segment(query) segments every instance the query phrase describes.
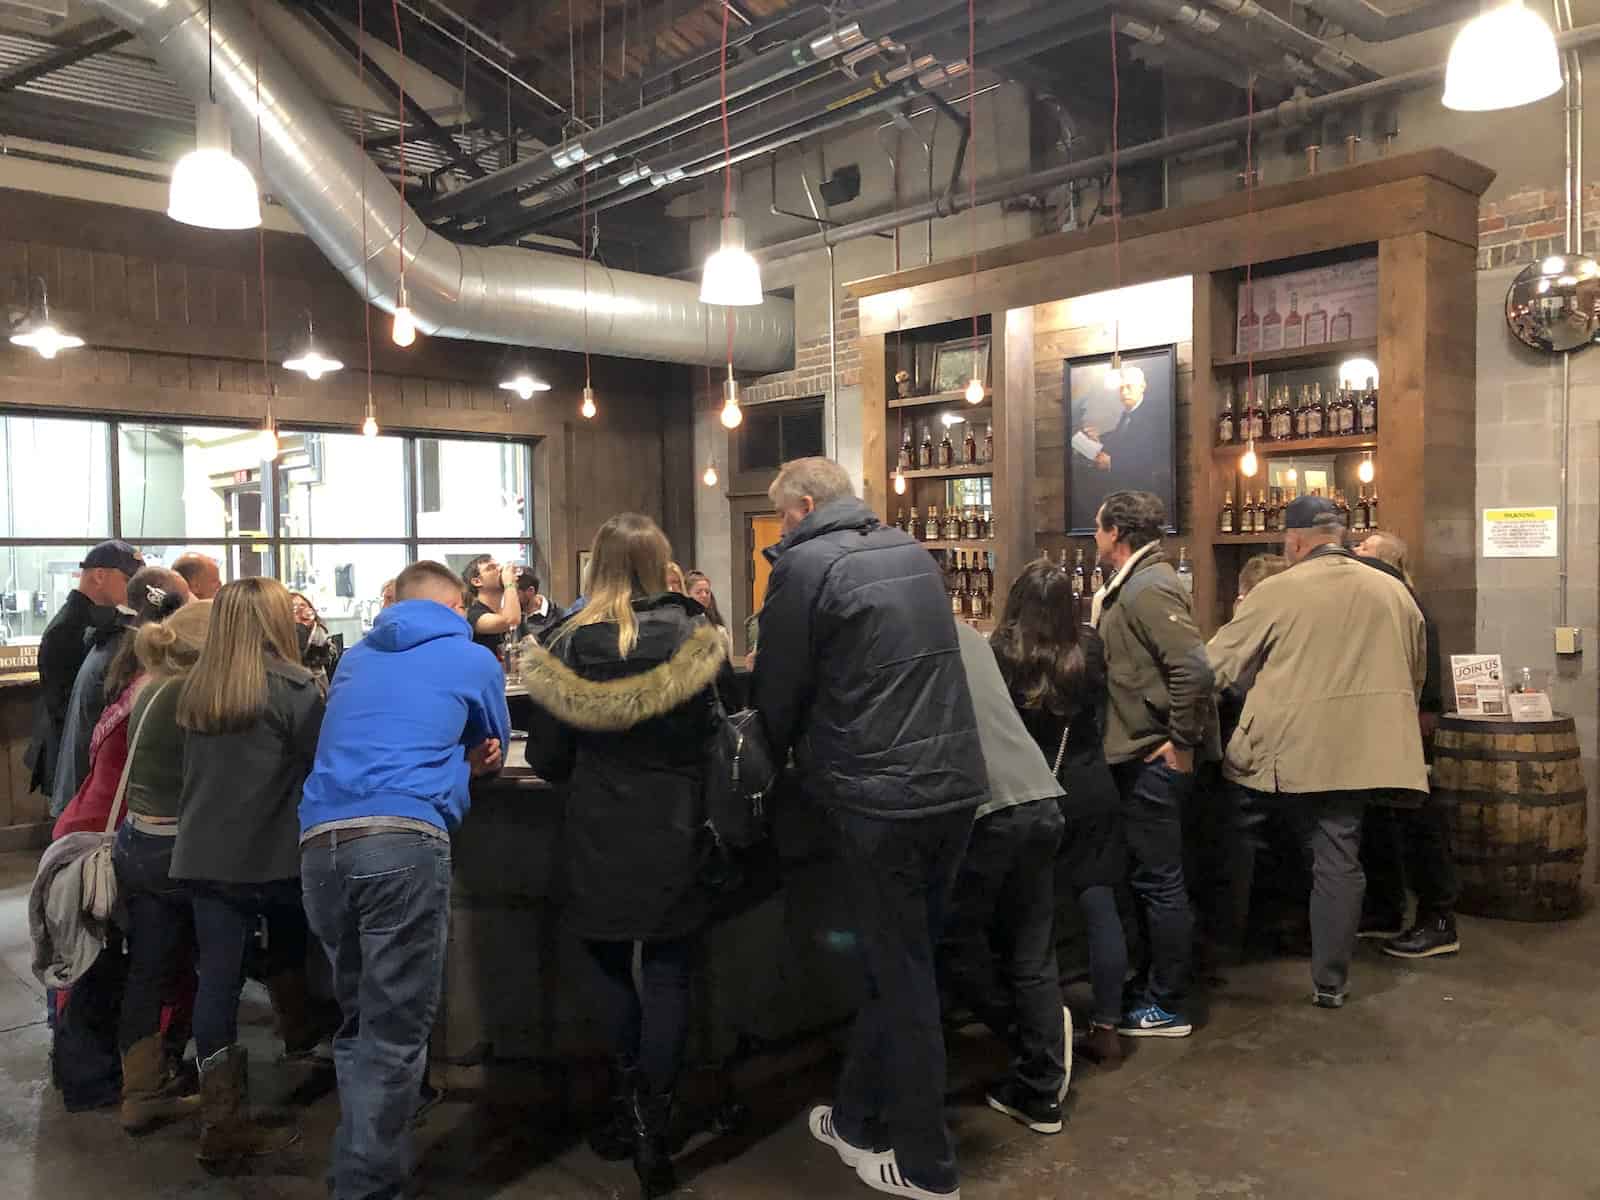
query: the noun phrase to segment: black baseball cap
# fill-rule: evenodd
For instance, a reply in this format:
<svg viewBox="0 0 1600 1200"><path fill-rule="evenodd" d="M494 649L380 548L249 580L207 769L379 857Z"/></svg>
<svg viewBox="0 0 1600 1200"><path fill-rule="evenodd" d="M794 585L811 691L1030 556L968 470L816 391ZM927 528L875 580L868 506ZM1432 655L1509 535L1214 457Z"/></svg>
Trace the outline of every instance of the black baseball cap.
<svg viewBox="0 0 1600 1200"><path fill-rule="evenodd" d="M130 544L120 540L109 540L94 546L80 565L81 569L105 568L118 570L130 577L143 567L144 563L138 552Z"/></svg>
<svg viewBox="0 0 1600 1200"><path fill-rule="evenodd" d="M1338 520L1338 511L1333 502L1324 497L1309 495L1303 495L1291 502L1284 510L1284 529L1307 529L1315 527L1319 524L1319 518L1328 518L1322 524Z"/></svg>

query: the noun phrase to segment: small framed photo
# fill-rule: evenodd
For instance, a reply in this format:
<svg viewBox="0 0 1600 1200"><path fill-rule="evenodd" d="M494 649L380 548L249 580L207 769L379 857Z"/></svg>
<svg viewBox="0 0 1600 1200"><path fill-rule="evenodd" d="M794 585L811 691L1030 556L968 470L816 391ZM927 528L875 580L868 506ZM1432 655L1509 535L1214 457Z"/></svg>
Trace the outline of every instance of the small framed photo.
<svg viewBox="0 0 1600 1200"><path fill-rule="evenodd" d="M936 348L933 367L933 385L931 391L936 394L961 392L975 376L988 388L990 381L990 369L991 335L982 335L953 340L941 344Z"/></svg>
<svg viewBox="0 0 1600 1200"><path fill-rule="evenodd" d="M588 573L592 552L589 548L577 551L577 587L579 595L587 595L588 587Z"/></svg>

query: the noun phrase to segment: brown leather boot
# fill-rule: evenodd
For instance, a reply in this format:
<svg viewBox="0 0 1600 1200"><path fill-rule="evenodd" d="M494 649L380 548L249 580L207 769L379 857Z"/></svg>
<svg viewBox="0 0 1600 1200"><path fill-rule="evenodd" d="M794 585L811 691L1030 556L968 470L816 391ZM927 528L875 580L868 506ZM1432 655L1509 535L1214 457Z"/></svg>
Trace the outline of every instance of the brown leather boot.
<svg viewBox="0 0 1600 1200"><path fill-rule="evenodd" d="M176 1095L170 1091L171 1080L167 1073L162 1040L159 1035L152 1035L137 1042L121 1055L123 1080L120 1119L123 1129L131 1135L140 1135L167 1123L197 1114L200 1110L199 1095Z"/></svg>
<svg viewBox="0 0 1600 1200"><path fill-rule="evenodd" d="M284 1054L286 1059L299 1059L309 1057L320 1041L336 1033L340 1022L337 1005L311 996L304 970L290 970L271 976L264 981L272 1003L278 1033L284 1044Z"/></svg>
<svg viewBox="0 0 1600 1200"><path fill-rule="evenodd" d="M1120 1067L1123 1061L1123 1052L1119 1036L1114 1026L1097 1023L1093 1023L1077 1046L1077 1053L1102 1069L1112 1070Z"/></svg>
<svg viewBox="0 0 1600 1200"><path fill-rule="evenodd" d="M299 1140L299 1130L291 1126L272 1128L258 1122L246 1108L248 1085L248 1065L246 1052L235 1044L217 1052L202 1062L200 1067L203 1122L197 1160L208 1168L222 1167L245 1159L272 1154L286 1149Z"/></svg>

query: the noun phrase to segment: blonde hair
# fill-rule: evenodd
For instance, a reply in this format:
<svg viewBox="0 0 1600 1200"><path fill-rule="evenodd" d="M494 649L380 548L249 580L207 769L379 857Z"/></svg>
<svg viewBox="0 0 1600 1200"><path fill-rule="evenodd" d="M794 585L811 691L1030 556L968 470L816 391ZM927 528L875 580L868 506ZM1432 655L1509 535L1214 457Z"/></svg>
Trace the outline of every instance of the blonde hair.
<svg viewBox="0 0 1600 1200"><path fill-rule="evenodd" d="M1406 585L1410 590L1415 591L1415 583L1409 570L1408 557L1408 547L1405 541L1397 535L1381 531L1372 531L1362 544L1371 543L1373 548L1370 556L1400 571Z"/></svg>
<svg viewBox="0 0 1600 1200"><path fill-rule="evenodd" d="M197 661L206 642L213 602L208 600L190 602L163 622L147 624L139 628L133 640L134 652L143 670L159 678L173 678L187 674Z"/></svg>
<svg viewBox="0 0 1600 1200"><path fill-rule="evenodd" d="M288 589L271 578L252 577L229 583L220 590L212 606L210 633L186 682L177 709L178 724L186 730L208 733L238 731L249 727L263 712L268 700L267 657L298 665L300 658Z"/></svg>
<svg viewBox="0 0 1600 1200"><path fill-rule="evenodd" d="M593 542L587 576L588 584L586 605L559 629L552 646L571 636L580 627L612 622L618 626L618 652L625 659L637 644L638 624L633 608L633 601L668 591L670 543L660 529L649 517L634 513L622 513L603 523Z"/></svg>
<svg viewBox="0 0 1600 1200"><path fill-rule="evenodd" d="M1255 587L1268 578L1287 571L1290 565L1284 556L1273 554L1260 554L1249 559L1240 570L1238 592L1241 597L1246 595Z"/></svg>
<svg viewBox="0 0 1600 1200"><path fill-rule="evenodd" d="M687 576L683 568L674 561L668 560L665 565L665 580L666 590L687 595Z"/></svg>

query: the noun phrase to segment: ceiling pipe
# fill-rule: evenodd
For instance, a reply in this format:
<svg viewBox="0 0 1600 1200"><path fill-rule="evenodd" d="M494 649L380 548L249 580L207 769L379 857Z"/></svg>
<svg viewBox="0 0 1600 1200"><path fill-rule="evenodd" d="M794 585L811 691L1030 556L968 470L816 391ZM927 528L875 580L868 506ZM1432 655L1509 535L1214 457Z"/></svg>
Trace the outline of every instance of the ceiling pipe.
<svg viewBox="0 0 1600 1200"><path fill-rule="evenodd" d="M1440 84L1446 67L1441 63L1319 96L1296 96L1248 117L1238 117L1119 150L1119 168L1175 157L1183 153L1236 141L1253 131L1258 135L1271 129L1298 127L1331 112ZM959 190L954 194L752 250L754 257L768 262L887 232L921 221L953 216L972 207L968 194ZM1078 179L1096 177L1111 168L1111 155L1103 154L1040 171L978 185L975 202L980 207L1026 193L1046 191ZM1600 24L1591 24L1556 37L1561 49L1574 49L1600 41Z"/></svg>
<svg viewBox="0 0 1600 1200"><path fill-rule="evenodd" d="M1480 10L1480 0L1436 0L1394 15L1385 14L1365 0L1303 0L1310 8L1362 41L1372 43L1386 42L1475 16Z"/></svg>
<svg viewBox="0 0 1600 1200"><path fill-rule="evenodd" d="M207 30L207 0L89 0L90 6L140 37L166 72L192 95L205 95L209 58L214 64L216 98L229 119L235 149L252 159L259 131L262 179L341 274L369 301L392 312L402 275L418 328L431 335L673 362L714 364L725 360L730 323L735 366L765 372L792 368L794 347L793 303L772 297L759 307L727 309L700 304L695 283L607 269L602 263L513 248L461 246L428 229L372 161L333 120L326 107L265 35L258 45L245 5L215 5L212 29Z"/></svg>
<svg viewBox="0 0 1600 1200"><path fill-rule="evenodd" d="M1132 16L1139 29L1151 29L1161 34L1161 42L1153 42L1130 31L1129 36L1149 47L1162 46L1153 52L1160 56L1174 41L1182 41L1189 45L1209 47L1213 55L1226 50L1243 65L1222 75L1227 81L1242 87L1249 85L1237 81L1241 77L1247 80L1250 70L1287 85L1309 82L1326 87L1326 79L1308 64L1263 42L1232 21L1224 28L1223 19L1214 13L1178 0L1121 0L1121 11ZM1181 47L1173 47L1177 55L1184 53Z"/></svg>
<svg viewBox="0 0 1600 1200"><path fill-rule="evenodd" d="M1132 50L1135 59L1157 67L1164 67L1210 78L1218 78L1242 90L1249 86L1250 68L1196 44L1161 27L1135 18L1119 16L1118 31L1140 43ZM1258 78L1256 87L1261 88L1261 82Z"/></svg>
<svg viewBox="0 0 1600 1200"><path fill-rule="evenodd" d="M612 120L603 126L466 185L438 201L429 211L429 217L455 216L511 190L542 184L586 163L602 165L614 161L644 139L669 130L719 105L723 94L718 76L712 76L657 102ZM772 51L726 71L726 94L730 101L826 62L879 37L892 35L919 19L965 9L965 3L954 4L947 0L880 0L844 23L821 26L783 50Z"/></svg>
<svg viewBox="0 0 1600 1200"><path fill-rule="evenodd" d="M1244 30L1289 53L1304 59L1343 84L1374 81L1380 77L1378 73L1322 39L1278 16L1254 0L1209 0L1210 5L1241 24Z"/></svg>

